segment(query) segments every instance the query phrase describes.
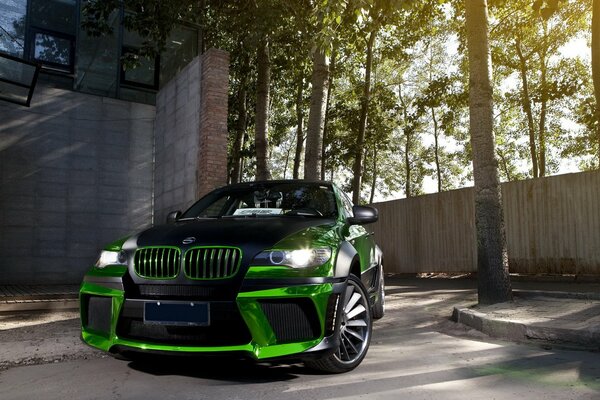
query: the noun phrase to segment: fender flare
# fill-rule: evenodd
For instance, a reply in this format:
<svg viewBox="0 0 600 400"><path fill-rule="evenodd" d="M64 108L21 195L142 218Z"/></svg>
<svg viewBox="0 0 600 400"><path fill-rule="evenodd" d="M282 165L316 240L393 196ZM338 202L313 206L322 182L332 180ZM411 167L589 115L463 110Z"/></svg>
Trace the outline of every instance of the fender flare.
<svg viewBox="0 0 600 400"><path fill-rule="evenodd" d="M337 277L345 278L349 276L350 274L353 261L357 255L356 249L348 242L344 241L340 245L335 264L334 269L334 277L339 278Z"/></svg>

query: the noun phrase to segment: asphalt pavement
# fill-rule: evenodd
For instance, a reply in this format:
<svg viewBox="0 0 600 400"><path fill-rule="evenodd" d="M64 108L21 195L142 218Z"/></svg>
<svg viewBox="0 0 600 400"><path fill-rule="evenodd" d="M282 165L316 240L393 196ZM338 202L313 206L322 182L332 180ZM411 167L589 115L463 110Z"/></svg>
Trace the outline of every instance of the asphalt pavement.
<svg viewBox="0 0 600 400"><path fill-rule="evenodd" d="M426 278L388 276L386 280L387 297L395 302L416 302L422 305L424 311L445 322L451 319L469 329L475 329L490 337L520 342L528 342L546 347L555 346L600 351L600 282L581 282L571 279L549 279L513 277L514 301L490 306L477 306L476 280L471 277L435 277ZM93 350L81 345L79 338L78 304L77 299L78 285L39 286L19 285L15 286L0 286L0 370L16 365L44 363L99 355Z"/></svg>
<svg viewBox="0 0 600 400"><path fill-rule="evenodd" d="M371 347L365 360L355 371L340 375L316 374L297 364L249 363L197 358L187 360L166 358L130 362L117 360L82 344L78 339L79 323L77 309L0 312L0 396L3 400L36 398L53 399L75 398L80 399L262 399L409 399L512 399L525 396L532 399L577 399L594 400L600 398L600 366L596 351L566 349L556 338L522 339L525 343L504 340L505 336L491 337L470 326L453 322L450 318L454 309L477 312L480 319L491 317L499 321L502 311L519 309L516 320L523 321L527 304L542 309L555 310L547 318L565 322L568 318L591 321L600 301L595 298L598 291L598 284L514 282L516 300L493 309L476 306L476 282L471 279L421 279L387 278L387 312L385 317L375 323ZM552 301L571 305L566 308L548 307ZM527 326L541 323L533 320Z"/></svg>

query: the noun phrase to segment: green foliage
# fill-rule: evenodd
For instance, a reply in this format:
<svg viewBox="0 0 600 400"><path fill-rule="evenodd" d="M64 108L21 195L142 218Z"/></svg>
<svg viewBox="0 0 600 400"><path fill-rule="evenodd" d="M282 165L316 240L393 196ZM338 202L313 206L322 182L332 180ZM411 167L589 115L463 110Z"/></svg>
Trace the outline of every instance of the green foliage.
<svg viewBox="0 0 600 400"><path fill-rule="evenodd" d="M204 48L219 47L231 53L229 113L228 125L231 149L239 128L240 109L245 109L244 144L240 156L243 161L243 180L253 179L255 166L253 137L256 84L256 47L261 38L269 37L272 70L269 139L270 166L274 178L291 178L296 139L296 114L298 82L303 80L304 86L300 106L308 119L313 52L320 47L336 59L334 69L330 70L330 98L326 124L327 136L325 142L326 176L350 190L356 151L362 151L363 186L359 197L368 202L373 194L375 200L401 196L413 196L432 190L431 181L445 191L467 185L472 181L468 105L468 80L464 20L464 0L421 2L406 0L292 0L288 1L262 0L221 1L159 0L96 1L86 2L82 24L93 36L109 33L108 16L122 6L126 11L125 28L140 35L144 40L138 56L149 56L161 51L174 23L181 19L193 20L203 26ZM524 179L532 176L527 117L523 105L523 86L519 71L524 64L528 85L537 155L546 159L546 174L559 172L566 158L583 169L599 168L596 109L587 60L565 55L564 50L587 38L590 20L590 0L489 0L491 44L493 65L496 150L502 180ZM364 145L357 149L361 105L364 99L366 53L369 34L377 31L373 52L373 65ZM240 91L246 91L245 108L240 106ZM519 59L517 40L524 60Z"/></svg>

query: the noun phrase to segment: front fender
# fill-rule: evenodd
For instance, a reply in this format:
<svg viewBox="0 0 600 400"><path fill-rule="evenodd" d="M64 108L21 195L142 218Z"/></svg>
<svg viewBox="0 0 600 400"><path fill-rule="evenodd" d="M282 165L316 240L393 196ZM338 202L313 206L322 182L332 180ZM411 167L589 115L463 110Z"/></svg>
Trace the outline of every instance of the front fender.
<svg viewBox="0 0 600 400"><path fill-rule="evenodd" d="M334 277L339 277L344 278L350 275L352 263L357 254L356 250L349 242L345 241L341 243L336 260L334 270Z"/></svg>

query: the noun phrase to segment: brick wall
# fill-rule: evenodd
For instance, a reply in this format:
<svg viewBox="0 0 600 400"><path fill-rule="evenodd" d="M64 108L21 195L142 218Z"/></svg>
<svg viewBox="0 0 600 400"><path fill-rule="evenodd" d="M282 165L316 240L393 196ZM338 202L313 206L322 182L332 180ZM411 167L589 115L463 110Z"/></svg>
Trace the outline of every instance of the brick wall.
<svg viewBox="0 0 600 400"><path fill-rule="evenodd" d="M202 96L200 105L199 148L198 157L199 165L197 179L197 193L198 198L214 189L227 184L227 130L228 94L229 54L223 50L211 49L203 55L201 76Z"/></svg>
<svg viewBox="0 0 600 400"><path fill-rule="evenodd" d="M100 248L109 242L149 225L152 219L152 163L154 107L58 89L38 84L30 109L4 102L0 102L0 283L77 283L95 260Z"/></svg>

